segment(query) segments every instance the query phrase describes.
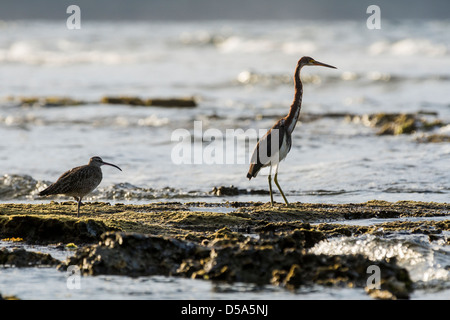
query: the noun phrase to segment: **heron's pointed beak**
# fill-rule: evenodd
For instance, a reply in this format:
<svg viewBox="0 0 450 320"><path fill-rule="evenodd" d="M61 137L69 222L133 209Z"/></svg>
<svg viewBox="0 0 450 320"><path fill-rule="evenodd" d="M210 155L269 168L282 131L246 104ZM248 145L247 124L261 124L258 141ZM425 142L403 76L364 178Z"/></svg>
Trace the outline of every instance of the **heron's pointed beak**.
<svg viewBox="0 0 450 320"><path fill-rule="evenodd" d="M311 63L314 65L327 67L330 68L338 69L336 67L326 64L319 62L315 60Z"/></svg>
<svg viewBox="0 0 450 320"><path fill-rule="evenodd" d="M121 169L117 166L113 164L109 163L103 161L102 164L104 165L108 165L116 168L120 170L121 171L123 170Z"/></svg>

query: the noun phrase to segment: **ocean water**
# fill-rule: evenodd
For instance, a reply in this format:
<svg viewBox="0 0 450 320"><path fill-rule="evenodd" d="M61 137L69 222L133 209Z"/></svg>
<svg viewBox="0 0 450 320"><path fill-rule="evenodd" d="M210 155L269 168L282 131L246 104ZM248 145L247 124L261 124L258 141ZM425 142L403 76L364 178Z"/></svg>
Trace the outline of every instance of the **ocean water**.
<svg viewBox="0 0 450 320"><path fill-rule="evenodd" d="M266 170L249 182L246 177L250 155L255 144L246 133L263 133L287 113L294 94L292 77L298 59L306 55L338 68L303 67L302 74L304 88L302 114L293 135L293 148L280 166L278 179L289 201L338 203L361 202L373 199L392 201L405 200L448 202L450 193L450 143L422 143L417 140L425 134L450 135L450 21L383 21L382 30L368 30L364 21L300 21L98 22L83 21L81 30L68 30L64 21L13 21L0 24L0 202L46 203L35 194L69 169L87 163L90 157L97 155L121 167L123 172L104 166L102 184L87 200L134 203L171 200L182 201L268 201L268 195L215 196L210 192L214 187L231 185L244 190L267 190ZM448 125L426 133L420 132L399 136L376 135L377 130L344 116L383 113L423 113L430 121L439 120ZM99 104L103 96L137 96L143 98L194 97L199 104L194 108L143 107ZM86 101L84 105L59 107L19 106L14 98L56 96ZM180 164L176 151L184 150L185 162ZM282 197L276 191L275 200L282 203ZM181 143L180 131L189 138ZM443 259L450 266L446 252ZM20 272L10 269L2 272Z"/></svg>
<svg viewBox="0 0 450 320"><path fill-rule="evenodd" d="M233 185L242 189L267 189L267 180L263 176L247 181L246 176L250 154L256 140L249 141L246 132L264 133L278 119L286 115L293 98L293 72L299 57L308 55L338 68L305 67L302 71L304 89L302 113L320 116L314 121L300 121L293 135L293 146L289 155L280 165L279 180L291 201L318 202L356 202L374 199L447 201L450 189L450 145L446 143L418 143L416 138L422 134L394 136L376 136L376 129L338 117L328 117L330 113L354 114L359 115L384 112L418 112L435 113L430 117L450 124L450 56L449 21L384 22L381 30L368 30L364 23L354 21L329 23L302 21L269 21L243 22L229 21L172 23L168 22L85 22L80 30L69 30L59 22L18 22L3 22L0 26L0 65L3 76L0 80L0 175L28 176L39 182L53 182L67 169L87 163L91 156L98 155L122 168L123 172L105 166L103 181L95 198L133 202L133 196L143 199L208 196L213 187ZM121 95L146 98L194 96L198 102L198 107L190 109L98 104L101 97ZM56 96L88 101L86 105L61 107L18 107L10 97ZM190 162L179 164L172 154L181 144L177 129L188 131L191 139ZM29 195L5 192L0 201L20 200L35 201L34 192ZM130 191L126 200L110 190L117 188ZM243 196L239 200L267 200L265 196ZM434 131L449 135L449 125ZM217 151L223 150L222 154L211 153L211 147ZM226 149L227 141L235 148Z"/></svg>

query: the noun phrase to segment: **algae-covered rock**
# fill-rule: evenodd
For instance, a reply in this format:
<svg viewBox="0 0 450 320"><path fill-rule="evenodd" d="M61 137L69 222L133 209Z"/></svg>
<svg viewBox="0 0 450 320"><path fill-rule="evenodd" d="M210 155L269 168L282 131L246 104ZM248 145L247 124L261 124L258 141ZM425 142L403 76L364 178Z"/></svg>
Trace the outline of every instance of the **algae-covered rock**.
<svg viewBox="0 0 450 320"><path fill-rule="evenodd" d="M15 216L0 216L0 238L13 237L20 237L30 243L54 243L63 242L86 243L91 243L97 241L102 233L111 230L118 230L107 226L103 222L92 219L82 220L67 218L63 219L54 217L45 217L35 216L17 215Z"/></svg>
<svg viewBox="0 0 450 320"><path fill-rule="evenodd" d="M106 104L121 104L137 106L144 106L146 102L142 99L137 97L130 97L124 96L118 97L114 97L104 96L100 101L101 103Z"/></svg>
<svg viewBox="0 0 450 320"><path fill-rule="evenodd" d="M120 104L136 106L150 106L173 107L196 107L197 105L195 99L191 97L173 98L155 98L143 99L138 97L122 96L114 97L108 96L104 96L100 102L104 104Z"/></svg>
<svg viewBox="0 0 450 320"><path fill-rule="evenodd" d="M228 196L233 195L252 194L269 194L269 190L264 190L258 189L260 190L254 190L240 189L232 185L228 186L230 187L222 186L214 187L211 191L210 193L216 196Z"/></svg>
<svg viewBox="0 0 450 320"><path fill-rule="evenodd" d="M437 119L430 120L427 118L431 115L418 112L416 113L383 113L371 114L360 116L356 115L348 117L354 122L360 122L368 126L379 128L377 135L391 135L410 134L419 131L429 131L435 128L441 127L446 125L441 120Z"/></svg>
<svg viewBox="0 0 450 320"><path fill-rule="evenodd" d="M150 106L174 107L182 107L189 108L198 106L194 98L190 97L185 97L187 98L157 98L147 99L145 105Z"/></svg>
<svg viewBox="0 0 450 320"><path fill-rule="evenodd" d="M203 244L206 244L211 247L218 246L230 245L234 245L240 242L245 240L245 236L244 236L240 233L231 231L228 227L224 227L216 232L210 236L211 241L203 241Z"/></svg>
<svg viewBox="0 0 450 320"><path fill-rule="evenodd" d="M450 135L442 134L434 133L436 134L424 135L420 136L416 138L416 142L417 141L421 143L446 143L450 142Z"/></svg>
<svg viewBox="0 0 450 320"><path fill-rule="evenodd" d="M376 264L381 268L381 281L383 288L391 293L392 297L407 298L412 289L407 271L397 266L395 261L372 261L361 255L338 255L334 256L310 254L305 251L306 235L310 230L299 230L292 232L286 232L273 237L263 235L259 238L239 236L225 227L212 235L213 240L205 245L189 241L157 236L118 232L105 233L98 244L87 246L78 250L76 254L58 266L59 270L64 270L70 265L78 265L83 274L88 275L108 274L133 276L154 275L168 275L231 282L244 282L262 285L270 283L292 289L305 285L347 286L364 288L367 283L367 267Z"/></svg>
<svg viewBox="0 0 450 320"><path fill-rule="evenodd" d="M221 186L219 187L214 187L212 191L210 192L214 195L218 196L222 196L227 195L227 196L232 195L237 195L243 192L236 187L232 186L229 187Z"/></svg>
<svg viewBox="0 0 450 320"><path fill-rule="evenodd" d="M19 97L11 98L14 102L18 102L21 106L26 107L52 107L71 106L75 106L79 105L86 104L86 102L66 97L50 96L45 97Z"/></svg>
<svg viewBox="0 0 450 320"><path fill-rule="evenodd" d="M7 266L23 267L44 266L52 266L56 265L60 263L60 261L54 258L49 254L42 253L38 252L33 252L27 251L22 248L12 248L10 251L6 248L0 248L0 265Z"/></svg>
<svg viewBox="0 0 450 320"><path fill-rule="evenodd" d="M0 204L0 238L22 237L26 241L46 243L50 242L79 243L96 241L102 232L116 230L166 236L181 239L191 239L200 243L205 240L210 242L219 237L211 237L212 234L225 227L233 232L244 233L270 233L291 232L297 230L309 230L309 235L314 238L312 230L327 237L343 235L348 236L376 232L377 227L342 225L335 225L332 221L353 220L375 218L434 216L446 215L450 209L450 204L409 201L400 201L395 203L383 201L370 201L358 204L321 204L293 203L288 207L283 204L272 206L268 203L255 202L230 202L224 205L237 209L230 212L221 211L223 204L208 203L208 210L202 210L199 203L183 204L176 202L163 202L140 205L111 204L100 202L83 203L83 218L77 219L73 209L75 202L52 202L44 204ZM412 231L420 226L411 224L397 225L395 227L385 226L385 232L403 230ZM428 221L429 226L438 228L433 221ZM88 229L94 232L97 236L87 233ZM38 233L38 230L52 230ZM214 206L219 207L215 213Z"/></svg>
<svg viewBox="0 0 450 320"><path fill-rule="evenodd" d="M197 103L195 97L155 98L150 98L144 99L139 97L129 96L106 96L101 98L100 101L90 101L90 102L74 99L69 97L47 96L41 97L34 96L30 97L9 97L9 100L23 107L52 107L75 106L91 104L121 104L135 106L150 106L173 107L182 107L187 108L196 107Z"/></svg>
<svg viewBox="0 0 450 320"><path fill-rule="evenodd" d="M287 288L294 289L302 285L318 284L328 286L360 287L369 292L373 292L372 283L368 283L369 275L367 271L376 266L380 270L379 289L389 293L389 299L405 299L409 298L409 294L413 291L412 282L406 269L398 266L395 261L380 260L374 262L362 255L318 255L308 254L303 256L302 261L297 264L292 265L288 271L284 270L275 270L272 282L286 286Z"/></svg>
<svg viewBox="0 0 450 320"><path fill-rule="evenodd" d="M380 128L377 134L380 135L390 135L409 134L414 132L418 127L416 116L411 114L375 114L374 117L374 125L380 127Z"/></svg>
<svg viewBox="0 0 450 320"><path fill-rule="evenodd" d="M204 257L203 252L207 252L207 250L189 241L181 241L176 239L157 236L145 235L134 233L112 232L108 232L102 235L101 240L98 244L79 249L76 254L58 267L59 269L64 270L70 265L78 265L82 273L86 275L112 274L117 275L137 276L144 275L175 275L182 261L195 256L200 257Z"/></svg>
<svg viewBox="0 0 450 320"><path fill-rule="evenodd" d="M383 237L398 233L425 234L432 241L448 242L446 231L450 231L450 221L445 219L412 221L400 218L443 216L448 215L450 204L442 203L407 201L390 202L384 201L369 201L357 204L323 204L293 203L288 207L283 204L272 206L262 202L192 203L164 202L141 205L94 203L86 203L84 209L86 213L82 219L77 219L72 211L73 202L38 204L0 204L0 238L21 238L29 242L51 243L55 242L76 243L79 248L72 258L61 264L60 270L71 264L77 264L85 275L97 274L144 275L156 274L233 282L239 281L262 284L274 284L294 290L305 285L344 286L364 288L368 277L367 267L375 264L381 268L380 289L366 289L370 295L377 298L407 298L412 289L407 271L399 267L394 259L374 261L362 255L338 254L320 254L310 249L319 242L338 237L352 237L364 234L373 234ZM397 218L397 220L370 225L357 225L358 219L375 219ZM104 231L119 230L128 232L108 232L101 236ZM349 225L347 220L355 220L355 225ZM224 205L233 211L223 210ZM347 223L337 223L345 219ZM83 243L92 243L83 247Z"/></svg>
<svg viewBox="0 0 450 320"><path fill-rule="evenodd" d="M369 266L377 265L380 269L380 281L382 289L390 292L393 298L408 298L412 288L411 281L407 271L397 265L395 261L389 261L383 260L375 262L362 255L322 255L310 254L305 251L303 237L299 236L300 231L295 231L279 238L279 240L250 240L233 246L229 245L212 249L209 259L204 259L203 268L192 275L192 277L231 282L249 282L262 285L270 283L292 289L296 289L302 286L318 284L328 286L360 287L365 288L367 284ZM292 238L298 238L301 241L292 241ZM291 238L287 241L287 237Z"/></svg>
<svg viewBox="0 0 450 320"><path fill-rule="evenodd" d="M4 295L0 293L0 301L3 300L20 300L17 296L11 295Z"/></svg>
<svg viewBox="0 0 450 320"><path fill-rule="evenodd" d="M298 248L292 248L281 250L276 246L267 244L250 243L212 249L209 259L207 259L202 271L199 275L204 279L219 280L230 282L247 282L259 284L268 284L271 280L273 270L288 269L293 264L301 260L302 254L302 249Z"/></svg>

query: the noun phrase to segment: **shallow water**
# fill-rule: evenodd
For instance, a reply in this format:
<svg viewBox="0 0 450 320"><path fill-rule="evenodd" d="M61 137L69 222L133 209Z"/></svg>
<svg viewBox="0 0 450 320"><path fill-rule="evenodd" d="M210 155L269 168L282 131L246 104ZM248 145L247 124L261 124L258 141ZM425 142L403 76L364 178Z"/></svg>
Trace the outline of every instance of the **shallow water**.
<svg viewBox="0 0 450 320"><path fill-rule="evenodd" d="M23 299L148 299L175 299L179 300L190 299L196 300L227 299L266 300L285 300L302 298L307 299L329 299L335 297L339 299L364 299L368 298L363 290L327 289L316 287L300 289L295 293L276 286L269 285L261 286L252 284L240 283L230 284L203 280L161 276L126 277L122 276L82 276L76 286L71 280L72 273L58 271L53 267L26 268L2 267L0 271L0 287L2 294L14 295ZM55 258L63 260L74 254L75 251L48 246L27 245L0 241L0 246L10 248L21 247L29 251L36 251L50 254Z"/></svg>
<svg viewBox="0 0 450 320"><path fill-rule="evenodd" d="M293 98L293 72L298 59L305 54L335 66L337 70L307 67L302 70L304 89L302 114L317 116L317 120L302 116L293 136L293 148L279 169L279 181L290 201L333 203L356 203L374 199L448 202L450 191L450 143L419 143L422 132L397 136L376 136L377 129L347 119L344 114L359 115L384 112L428 113L427 119L450 123L450 102L448 91L450 76L450 21L411 21L383 21L382 31L369 31L362 20L324 23L307 21L129 22L84 22L82 30L68 31L64 23L16 21L0 24L0 67L4 75L0 80L0 202L44 203L35 195L47 184L54 181L66 170L86 163L94 154L121 167L123 172L107 167L103 168L104 179L99 187L87 200L133 203L167 200L187 202L268 201L267 194L244 194L217 197L210 193L214 187L231 185L244 190L268 190L265 171L255 179L247 181L248 160L255 141L247 142L246 130L265 131L279 118L285 115ZM52 268L8 269L0 271L0 292L26 299L66 298L271 299L368 298L362 290L311 288L295 293L269 286L263 289L239 284L230 287L197 280L157 277L82 277L82 290L67 290L64 274ZM319 249L325 252L361 250L365 247L379 246L397 253L407 250L422 257L419 270L412 266L413 257L404 262L415 275L428 269L444 278L430 278L440 282L443 290L429 291L425 280L418 277L426 285L413 293L413 298L449 298L448 251L444 245L423 239L400 235L391 239L368 238L332 240ZM97 104L102 96L131 95L145 98L195 96L199 106L190 109ZM10 96L64 96L89 102L85 105L61 107L18 106ZM191 164L177 164L172 153L180 142L172 136L178 129L187 130L191 137L187 144ZM448 125L431 132L450 135ZM227 149L226 141L234 141L232 149ZM208 138L208 133L217 138L213 143ZM277 192L274 200L282 202ZM209 153L214 145L216 153Z"/></svg>
<svg viewBox="0 0 450 320"><path fill-rule="evenodd" d="M54 22L8 22L1 25L4 32L0 33L0 65L6 76L0 80L0 134L0 174L29 176L39 182L52 182L67 169L87 163L90 156L98 155L122 168L123 172L104 167L104 179L93 199L148 200L165 198L184 199L207 195L216 186L234 186L244 189L267 189L266 170L251 181L247 181L248 159L255 143L245 133L250 129L261 135L280 117L285 115L293 98L293 71L299 56L310 55L321 61L338 66L337 70L315 67L305 67L302 74L304 84L303 113L321 116L318 120L305 122L302 117L294 133L292 150L280 167L279 180L291 201L318 202L360 202L372 199L400 200L448 201L450 189L450 147L448 143L419 143L415 140L423 133L398 136L375 136L376 129L338 117L326 116L330 113L354 114L422 111L436 113L427 117L450 123L450 103L448 92L450 61L448 21L424 21L418 29L415 21L386 22L380 32L373 32L356 22L334 22L327 25L308 21L260 22L217 21L176 23L162 22L101 22L86 22L81 30L70 31ZM96 104L105 95L133 95L143 97L196 96L199 107L187 109ZM12 96L49 96L69 97L92 102L82 106L54 107L19 107L5 98ZM191 164L178 164L172 153L179 144L176 129L187 130L191 136L190 151L185 151ZM35 199L34 192L4 195L0 189L0 201ZM242 200L268 200L266 195L253 195ZM434 131L445 135L450 132L448 126ZM208 134L214 134L215 142L208 141ZM15 186L1 186L9 190ZM234 149L227 148L228 141Z"/></svg>
<svg viewBox="0 0 450 320"><path fill-rule="evenodd" d="M401 221L403 222L408 221L412 222L429 221L441 221L448 220L450 216L434 216L432 217L413 217L391 218L376 218L348 220L332 222L338 224L350 225L365 226L371 226L380 224L388 222L394 222Z"/></svg>
<svg viewBox="0 0 450 320"><path fill-rule="evenodd" d="M82 277L80 281L80 288L68 289L67 284L67 275L52 268L36 268L29 270L11 268L2 270L0 277L1 285L8 294L13 294L24 299L122 299L144 299L167 300L173 299L182 300L215 300L219 299L254 300L328 299L369 299L363 289L356 290L346 289L312 288L293 293L284 289L269 285L262 287L240 283L231 285L223 283L213 283L209 281L170 277L157 276L132 278L120 276L106 276ZM45 278L45 286L51 286L52 290L45 290L41 287Z"/></svg>

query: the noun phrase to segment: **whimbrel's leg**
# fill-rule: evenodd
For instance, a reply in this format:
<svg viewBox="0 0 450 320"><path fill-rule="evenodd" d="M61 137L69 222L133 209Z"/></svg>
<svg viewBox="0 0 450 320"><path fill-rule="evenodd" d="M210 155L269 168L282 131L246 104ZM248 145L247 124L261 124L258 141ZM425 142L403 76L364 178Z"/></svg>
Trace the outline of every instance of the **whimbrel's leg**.
<svg viewBox="0 0 450 320"><path fill-rule="evenodd" d="M279 184L277 179L278 171L278 164L275 171L274 180L274 181L280 192L287 206L289 206L289 204Z"/></svg>
<svg viewBox="0 0 450 320"><path fill-rule="evenodd" d="M77 202L77 217L79 217L80 208L81 202L81 197L75 197L74 195L74 197Z"/></svg>
<svg viewBox="0 0 450 320"><path fill-rule="evenodd" d="M272 167L270 167L270 171L268 177L269 188L271 201L271 206L273 206L274 205L273 198L272 186L271 181L271 177Z"/></svg>

